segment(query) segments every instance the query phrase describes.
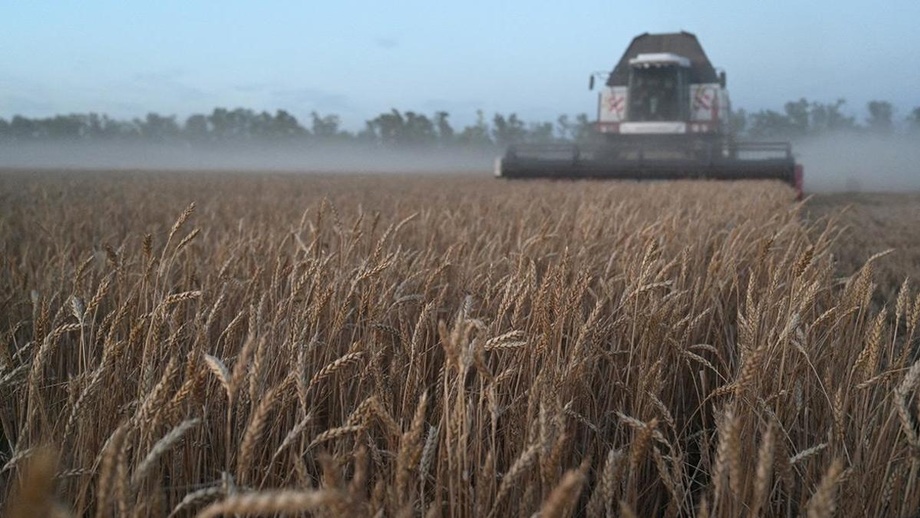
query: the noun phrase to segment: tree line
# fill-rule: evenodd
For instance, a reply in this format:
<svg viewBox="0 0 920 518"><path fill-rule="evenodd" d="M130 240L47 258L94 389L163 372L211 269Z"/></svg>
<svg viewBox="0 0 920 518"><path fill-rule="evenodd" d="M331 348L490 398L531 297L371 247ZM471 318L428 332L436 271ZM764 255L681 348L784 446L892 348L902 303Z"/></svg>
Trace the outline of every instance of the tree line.
<svg viewBox="0 0 920 518"><path fill-rule="evenodd" d="M145 117L123 120L96 113L58 115L42 118L32 118L16 115L8 120L0 117L0 142L18 142L60 140L84 141L119 140L197 144L250 142L354 142L375 146L398 147L502 147L516 143L587 142L593 132L593 121L584 113L575 116L561 115L553 122L526 122L514 113L507 115L496 113L488 119L483 111L477 111L475 122L460 128L452 127L449 112L439 111L430 116L419 112L393 109L365 122L364 127L357 131L344 131L339 115L312 112L308 121L302 122L284 109L273 113L242 108L230 109L218 107L208 114L194 114L180 121L177 116L148 113ZM793 139L841 131L888 134L904 130L920 134L920 107L914 108L902 123L896 119L893 105L886 101L872 101L867 104L867 117L862 122L845 112L845 99L827 103L802 99L785 103L782 110L767 109L749 113L743 109L734 111L730 122L739 137L757 139L772 138Z"/></svg>
<svg viewBox="0 0 920 518"><path fill-rule="evenodd" d="M57 140L87 141L104 140L126 140L160 142L185 142L191 144L250 141L279 141L352 142L397 147L460 146L501 146L522 142L547 142L583 139L592 129L593 124L584 113L571 119L565 115L559 116L555 122L527 123L516 114L504 115L496 112L489 120L482 111L477 111L474 123L457 129L450 123L448 112L439 111L430 116L418 112L393 109L365 122L363 129L351 132L343 130L339 115L313 112L304 124L286 110L277 110L274 114L243 108L229 109L218 107L208 114L194 114L181 121L176 117L150 113L141 119L121 120L97 113L57 115L44 118L30 118L17 115L8 120L0 118L0 141L15 142Z"/></svg>
<svg viewBox="0 0 920 518"><path fill-rule="evenodd" d="M894 106L889 102L877 100L869 101L866 107L867 117L860 123L855 116L847 115L844 110L846 102L843 98L832 102L817 102L802 98L784 104L782 111L767 109L749 113L742 109L734 111L731 122L734 132L740 135L754 139L779 138L796 140L800 138L838 132L860 132L886 135L905 130L912 133L920 133L920 107L915 107L903 120L903 125L896 119Z"/></svg>

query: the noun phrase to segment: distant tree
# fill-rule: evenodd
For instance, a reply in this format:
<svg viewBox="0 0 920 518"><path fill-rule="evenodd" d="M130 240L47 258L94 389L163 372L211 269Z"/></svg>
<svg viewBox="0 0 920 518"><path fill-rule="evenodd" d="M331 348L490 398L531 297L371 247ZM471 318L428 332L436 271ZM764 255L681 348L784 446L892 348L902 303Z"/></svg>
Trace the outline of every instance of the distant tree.
<svg viewBox="0 0 920 518"><path fill-rule="evenodd" d="M150 141L163 141L173 139L179 136L180 132L180 128L176 121L174 116L164 117L152 112L147 114L145 120L138 120L136 123L139 129L141 136Z"/></svg>
<svg viewBox="0 0 920 518"><path fill-rule="evenodd" d="M273 116L266 111L263 111L258 113L250 112L246 120L247 133L248 137L262 141L269 140L277 137L274 132Z"/></svg>
<svg viewBox="0 0 920 518"><path fill-rule="evenodd" d="M237 108L229 113L230 133L231 138L236 139L249 139L258 136L260 128L260 115L249 109L241 108Z"/></svg>
<svg viewBox="0 0 920 518"><path fill-rule="evenodd" d="M0 118L0 140L4 139L9 137L10 125L8 121L4 118Z"/></svg>
<svg viewBox="0 0 920 518"><path fill-rule="evenodd" d="M470 147L480 147L492 145L492 141L489 136L489 128L482 110L477 110L476 114L477 116L475 125L467 126L463 129L458 137L458 141L463 144Z"/></svg>
<svg viewBox="0 0 920 518"><path fill-rule="evenodd" d="M506 118L500 114L496 113L493 118L492 135L496 144L502 147L522 142L526 139L527 131L524 123L514 112Z"/></svg>
<svg viewBox="0 0 920 518"><path fill-rule="evenodd" d="M284 110L277 110L274 116L270 121L271 130L270 135L276 137L292 137L307 135L307 130L301 126L295 117Z"/></svg>
<svg viewBox="0 0 920 518"><path fill-rule="evenodd" d="M813 102L811 108L811 122L812 132L817 134L855 129L856 125L854 117L844 115L842 109L846 102L844 99L838 99L832 103L827 103Z"/></svg>
<svg viewBox="0 0 920 518"><path fill-rule="evenodd" d="M140 128L132 121L122 121L114 119L107 119L105 123L105 130L109 138L122 139L137 139L140 135Z"/></svg>
<svg viewBox="0 0 920 518"><path fill-rule="evenodd" d="M804 97L796 101L787 102L784 106L786 117L788 121L788 136L793 137L801 137L807 135L810 129L810 104Z"/></svg>
<svg viewBox="0 0 920 518"><path fill-rule="evenodd" d="M405 114L404 125L399 139L401 144L411 146L424 146L433 144L437 138L435 126L427 116L408 110Z"/></svg>
<svg viewBox="0 0 920 518"><path fill-rule="evenodd" d="M413 111L408 111L403 114L395 108L389 112L380 114L374 119L367 122L367 128L365 132L373 135L378 142L386 146L415 147L433 145L438 139L441 132L448 136L452 135L452 130L446 120L447 114L442 111L443 115L438 122L438 127L427 116Z"/></svg>
<svg viewBox="0 0 920 518"><path fill-rule="evenodd" d="M56 139L78 139L83 137L87 132L85 121L85 117L78 114L70 114L68 115L58 115L48 118L35 120L34 123L37 129L37 133L40 137Z"/></svg>
<svg viewBox="0 0 920 518"><path fill-rule="evenodd" d="M882 133L890 133L893 128L893 108L890 102L873 100L867 104L869 115L866 122L869 129L875 132Z"/></svg>
<svg viewBox="0 0 920 518"><path fill-rule="evenodd" d="M252 124L255 113L250 110L239 108L232 110L220 107L216 107L207 118L208 125L210 134L214 140L223 141L230 141L248 138L251 136Z"/></svg>
<svg viewBox="0 0 920 518"><path fill-rule="evenodd" d="M328 115L322 116L314 110L311 114L312 123L311 128L312 134L316 137L322 139L330 139L340 136L340 119L338 115Z"/></svg>
<svg viewBox="0 0 920 518"><path fill-rule="evenodd" d="M94 139L108 138L110 129L110 120L106 115L102 115L95 113L89 113L86 117L86 125L88 133L88 137Z"/></svg>
<svg viewBox="0 0 920 518"><path fill-rule="evenodd" d="M748 135L754 138L796 138L808 135L816 135L825 133L856 129L855 118L844 114L842 109L845 104L845 99L839 99L831 103L810 102L803 98L785 104L783 114L772 110L762 110L748 115L747 128Z"/></svg>
<svg viewBox="0 0 920 518"><path fill-rule="evenodd" d="M187 139L193 142L202 142L208 140L210 133L208 118L207 116L200 114L194 114L186 119L183 129L183 133Z"/></svg>
<svg viewBox="0 0 920 518"><path fill-rule="evenodd" d="M574 139L575 126L569 119L568 115L562 114L557 117L556 124L556 133L559 139L565 141L570 141Z"/></svg>
<svg viewBox="0 0 920 518"><path fill-rule="evenodd" d="M920 106L914 108L909 116L907 117L908 127L911 132L920 132Z"/></svg>
<svg viewBox="0 0 920 518"><path fill-rule="evenodd" d="M750 127L748 134L753 138L787 138L791 136L796 132L793 124L788 115L771 110L761 110L750 115Z"/></svg>
<svg viewBox="0 0 920 518"><path fill-rule="evenodd" d="M454 130L448 120L449 114L445 111L439 111L435 113L434 122L436 129L438 142L443 146L451 145L453 143L455 136Z"/></svg>
<svg viewBox="0 0 920 518"><path fill-rule="evenodd" d="M387 113L382 113L372 120L367 122L367 128L374 136L376 141L381 144L387 146L397 146L403 143L405 127L406 122L402 114L396 108Z"/></svg>
<svg viewBox="0 0 920 518"><path fill-rule="evenodd" d="M15 114L10 122L9 131L12 137L20 140L27 139L32 139L40 137L38 124L32 120Z"/></svg>
<svg viewBox="0 0 920 518"><path fill-rule="evenodd" d="M137 127L133 122L119 121L110 118L105 114L89 113L87 114L77 114L72 116L75 120L74 124L77 126L76 132L81 139L107 139L120 135L123 131L126 135L133 136L137 135Z"/></svg>
<svg viewBox="0 0 920 518"><path fill-rule="evenodd" d="M231 136L232 132L232 123L229 110L221 107L218 107L213 109L212 113L207 117L209 131L213 138L217 140L222 140Z"/></svg>
<svg viewBox="0 0 920 518"><path fill-rule="evenodd" d="M300 124L296 117L284 110L277 110L273 116L267 112L262 112L258 118L261 138L271 140L287 140L302 137L309 134L309 131Z"/></svg>
<svg viewBox="0 0 920 518"><path fill-rule="evenodd" d="M527 130L525 140L534 143L549 143L554 141L554 126L552 122L544 122L542 123L529 123Z"/></svg>

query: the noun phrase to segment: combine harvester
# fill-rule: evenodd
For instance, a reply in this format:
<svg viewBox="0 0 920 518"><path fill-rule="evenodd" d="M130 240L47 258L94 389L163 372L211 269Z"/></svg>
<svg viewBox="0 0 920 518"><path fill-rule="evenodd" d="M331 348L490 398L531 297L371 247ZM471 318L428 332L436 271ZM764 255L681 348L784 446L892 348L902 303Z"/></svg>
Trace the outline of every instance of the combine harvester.
<svg viewBox="0 0 920 518"><path fill-rule="evenodd" d="M731 109L724 72L717 72L708 59L695 35L685 32L664 34L642 34L635 38L607 78L605 86L599 95L597 127L592 144L582 146L571 144L513 145L496 162L495 175L506 178L596 178L646 180L696 179L734 180L743 179L776 179L793 186L801 198L803 177L802 165L796 165L789 142L736 142L730 126ZM590 88L594 89L595 75L590 77Z"/></svg>

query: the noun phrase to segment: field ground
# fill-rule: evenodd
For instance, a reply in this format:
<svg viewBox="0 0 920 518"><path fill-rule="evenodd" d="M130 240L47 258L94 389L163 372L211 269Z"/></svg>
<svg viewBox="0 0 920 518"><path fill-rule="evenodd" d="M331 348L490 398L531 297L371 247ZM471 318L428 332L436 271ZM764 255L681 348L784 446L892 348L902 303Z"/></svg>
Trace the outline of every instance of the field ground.
<svg viewBox="0 0 920 518"><path fill-rule="evenodd" d="M894 250L876 264L877 274L876 281L880 287L880 295L889 300L893 298L898 287L906 276L920 283L920 192L908 193L843 193L813 194L807 204L806 213L810 218L833 217L844 229L834 248L839 264L840 272L847 275L857 270L872 255L889 250Z"/></svg>
<svg viewBox="0 0 920 518"><path fill-rule="evenodd" d="M10 516L215 516L298 512L329 516L755 516L916 516L920 508L920 396L920 295L904 276L920 280L920 194L815 195L801 206L788 186L770 182L506 182L470 175L316 175L224 173L42 173L0 171L0 506Z"/></svg>

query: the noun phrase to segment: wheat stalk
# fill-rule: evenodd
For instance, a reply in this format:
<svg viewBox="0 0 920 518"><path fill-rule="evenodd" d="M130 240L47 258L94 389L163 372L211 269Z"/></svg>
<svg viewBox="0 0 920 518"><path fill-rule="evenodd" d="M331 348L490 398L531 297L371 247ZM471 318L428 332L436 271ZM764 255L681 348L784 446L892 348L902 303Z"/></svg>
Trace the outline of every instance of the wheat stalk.
<svg viewBox="0 0 920 518"><path fill-rule="evenodd" d="M815 492L809 500L806 507L808 518L827 518L834 514L836 506L835 494L838 481L843 471L843 461L840 459L835 459L829 467L822 478Z"/></svg>
<svg viewBox="0 0 920 518"><path fill-rule="evenodd" d="M295 514L324 508L341 501L341 496L332 491L326 490L303 491L283 490L274 490L248 494L232 495L209 505L196 514L196 518L213 518L224 515L238 516L273 515L280 515Z"/></svg>
<svg viewBox="0 0 920 518"><path fill-rule="evenodd" d="M551 492L549 496L540 508L539 515L543 518L556 518L571 515L572 509L580 493L586 477L581 469L567 471L563 476L560 482Z"/></svg>
<svg viewBox="0 0 920 518"><path fill-rule="evenodd" d="M184 421L171 430L155 443L144 459L140 463L132 476L132 485L136 485L143 480L148 473L155 462L179 440L186 432L200 424L200 419L195 418Z"/></svg>

